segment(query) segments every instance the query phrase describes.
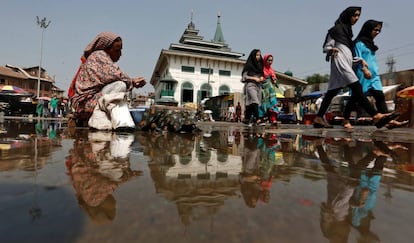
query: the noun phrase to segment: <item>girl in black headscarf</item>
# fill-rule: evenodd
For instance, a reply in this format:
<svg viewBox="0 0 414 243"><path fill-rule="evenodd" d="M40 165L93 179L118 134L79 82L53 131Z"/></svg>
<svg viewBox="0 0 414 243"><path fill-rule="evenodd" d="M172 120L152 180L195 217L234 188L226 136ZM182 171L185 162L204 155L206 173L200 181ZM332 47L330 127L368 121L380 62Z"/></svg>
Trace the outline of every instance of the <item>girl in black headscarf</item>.
<svg viewBox="0 0 414 243"><path fill-rule="evenodd" d="M244 90L246 97L246 104L245 121L249 123L259 124L262 122L259 118L258 108L261 103L261 84L264 79L263 74L263 59L261 55L261 51L258 49L253 49L249 55L249 56L242 71L242 80L245 84Z"/></svg>
<svg viewBox="0 0 414 243"><path fill-rule="evenodd" d="M364 95L362 91L362 87L353 69L353 63L361 63L362 66L367 67L367 63L362 58L355 58L354 47L352 39L353 35L352 31L352 27L358 20L361 13L361 7L356 7L352 6L344 10L336 21L334 26L328 30L323 47L324 52L327 53L327 61L331 60L331 66L330 77L328 85L328 90L322 102L316 117L313 122L313 126L316 128L332 128L332 126L323 119L323 117L327 110L334 96L336 96L341 89L347 86L352 90L352 99L355 99L369 115L373 117L373 121L377 128L380 128L384 126L391 120L395 118L395 114L386 114L378 113Z"/></svg>

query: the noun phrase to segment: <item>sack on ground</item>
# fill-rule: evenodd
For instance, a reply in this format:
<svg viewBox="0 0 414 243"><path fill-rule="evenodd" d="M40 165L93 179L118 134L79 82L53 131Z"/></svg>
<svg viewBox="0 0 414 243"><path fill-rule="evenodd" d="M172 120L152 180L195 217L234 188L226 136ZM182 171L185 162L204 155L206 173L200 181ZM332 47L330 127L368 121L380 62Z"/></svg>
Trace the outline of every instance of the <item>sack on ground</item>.
<svg viewBox="0 0 414 243"><path fill-rule="evenodd" d="M127 128L135 128L135 124L129 111L127 103L122 103L114 106L111 111L111 120L113 129L122 128L120 127Z"/></svg>
<svg viewBox="0 0 414 243"><path fill-rule="evenodd" d="M98 105L97 105L94 110L91 117L89 118L88 125L90 127L99 130L112 130L112 124L110 120L108 118L106 113L100 109Z"/></svg>

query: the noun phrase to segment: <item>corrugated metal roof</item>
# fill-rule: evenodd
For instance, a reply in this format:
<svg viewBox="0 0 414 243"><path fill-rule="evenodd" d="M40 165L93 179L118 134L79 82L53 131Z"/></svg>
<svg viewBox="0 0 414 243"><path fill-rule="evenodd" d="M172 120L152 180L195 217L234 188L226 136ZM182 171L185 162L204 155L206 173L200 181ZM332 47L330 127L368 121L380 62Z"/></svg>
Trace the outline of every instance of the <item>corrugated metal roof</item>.
<svg viewBox="0 0 414 243"><path fill-rule="evenodd" d="M22 79L27 79L27 77L23 74L17 70L3 66L0 66L0 76L15 78Z"/></svg>
<svg viewBox="0 0 414 243"><path fill-rule="evenodd" d="M285 74L277 71L275 71L276 73L277 78L279 79L280 83L290 85L307 85L307 81L299 79ZM286 81L288 82L283 82Z"/></svg>

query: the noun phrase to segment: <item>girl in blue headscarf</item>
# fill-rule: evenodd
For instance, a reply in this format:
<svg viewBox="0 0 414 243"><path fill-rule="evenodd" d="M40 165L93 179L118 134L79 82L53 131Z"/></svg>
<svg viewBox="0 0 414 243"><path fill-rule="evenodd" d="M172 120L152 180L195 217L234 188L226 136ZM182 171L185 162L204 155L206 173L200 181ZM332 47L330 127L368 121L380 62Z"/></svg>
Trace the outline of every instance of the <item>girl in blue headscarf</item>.
<svg viewBox="0 0 414 243"><path fill-rule="evenodd" d="M381 31L383 22L375 20L368 20L363 25L357 37L354 41L354 48L355 56L364 59L368 66L369 67L363 67L362 65L358 65L356 69L356 73L362 86L363 92L366 95L372 96L375 100L375 104L378 111L382 113L388 113L388 109L385 101L385 97L383 90L382 82L380 77L379 68L376 55L376 51L378 50L378 46L374 44L374 40ZM354 102L348 102L345 108L344 115L344 122L343 124L345 128L352 128L349 119L352 108L354 108L355 104ZM408 121L400 122L392 119L386 126L388 129L404 126L408 124Z"/></svg>

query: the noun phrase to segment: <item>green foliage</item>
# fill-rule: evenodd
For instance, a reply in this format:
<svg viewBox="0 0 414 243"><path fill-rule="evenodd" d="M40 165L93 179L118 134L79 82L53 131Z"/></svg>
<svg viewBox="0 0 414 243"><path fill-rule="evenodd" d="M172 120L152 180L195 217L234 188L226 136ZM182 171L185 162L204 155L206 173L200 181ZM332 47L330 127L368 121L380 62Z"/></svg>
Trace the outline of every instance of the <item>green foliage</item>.
<svg viewBox="0 0 414 243"><path fill-rule="evenodd" d="M319 74L313 74L312 76L308 76L306 79L306 80L308 83L308 85L312 84L327 83L329 80L329 75L327 74L323 75Z"/></svg>
<svg viewBox="0 0 414 243"><path fill-rule="evenodd" d="M295 87L295 97L301 97L302 95L302 93L305 88L306 87L302 85L298 85L296 86Z"/></svg>

